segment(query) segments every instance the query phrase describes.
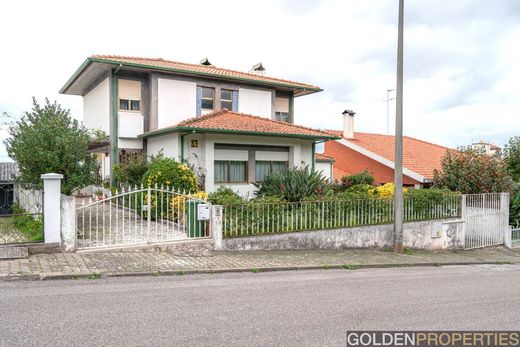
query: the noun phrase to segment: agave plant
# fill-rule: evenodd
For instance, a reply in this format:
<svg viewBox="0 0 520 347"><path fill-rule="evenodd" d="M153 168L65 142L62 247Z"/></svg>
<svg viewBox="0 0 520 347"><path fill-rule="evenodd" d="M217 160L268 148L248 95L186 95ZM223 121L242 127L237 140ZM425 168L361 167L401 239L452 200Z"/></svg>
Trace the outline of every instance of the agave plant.
<svg viewBox="0 0 520 347"><path fill-rule="evenodd" d="M326 188L326 181L320 172L312 172L308 166L291 169L280 172L267 175L261 183L255 184L258 189L255 194L259 197L270 196L278 196L289 202L298 202L310 197L314 197L319 198L324 192Z"/></svg>

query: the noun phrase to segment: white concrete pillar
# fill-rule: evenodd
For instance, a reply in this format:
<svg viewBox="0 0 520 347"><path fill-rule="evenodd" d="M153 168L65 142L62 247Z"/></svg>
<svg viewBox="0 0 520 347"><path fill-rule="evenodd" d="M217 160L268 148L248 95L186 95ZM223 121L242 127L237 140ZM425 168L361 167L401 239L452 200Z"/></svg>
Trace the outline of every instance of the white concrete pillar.
<svg viewBox="0 0 520 347"><path fill-rule="evenodd" d="M67 196L63 195L61 198L61 235L62 251L67 252L74 252L76 248L76 198L73 196Z"/></svg>
<svg viewBox="0 0 520 347"><path fill-rule="evenodd" d="M63 179L63 175L54 173L42 174L44 190L43 208L44 228L44 243L61 243L61 209L60 205L61 189L61 179Z"/></svg>
<svg viewBox="0 0 520 347"><path fill-rule="evenodd" d="M214 247L215 250L222 250L222 242L223 234L222 225L223 211L223 207L219 205L212 205L211 210L210 228Z"/></svg>

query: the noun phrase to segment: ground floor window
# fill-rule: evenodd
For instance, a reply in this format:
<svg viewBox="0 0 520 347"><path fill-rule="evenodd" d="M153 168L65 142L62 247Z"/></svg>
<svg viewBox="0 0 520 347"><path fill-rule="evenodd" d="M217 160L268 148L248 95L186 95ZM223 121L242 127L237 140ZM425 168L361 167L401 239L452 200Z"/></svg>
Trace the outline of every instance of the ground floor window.
<svg viewBox="0 0 520 347"><path fill-rule="evenodd" d="M288 169L288 161L255 161L255 178L256 182L262 182L267 175L271 173L277 173Z"/></svg>
<svg viewBox="0 0 520 347"><path fill-rule="evenodd" d="M218 160L214 162L215 178L215 183L242 183L247 182L247 161L232 161Z"/></svg>

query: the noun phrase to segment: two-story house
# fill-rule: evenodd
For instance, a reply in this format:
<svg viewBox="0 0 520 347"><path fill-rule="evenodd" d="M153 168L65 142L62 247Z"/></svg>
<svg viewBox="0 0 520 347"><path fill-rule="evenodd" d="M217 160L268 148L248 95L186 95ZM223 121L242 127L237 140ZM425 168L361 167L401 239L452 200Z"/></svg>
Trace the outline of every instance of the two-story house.
<svg viewBox="0 0 520 347"><path fill-rule="evenodd" d="M295 125L294 98L322 91L318 86L264 76L261 64L248 73L214 67L206 58L199 64L189 64L157 59L96 55L88 58L64 85L60 93L82 96L84 124L87 128L103 130L109 136L105 153L99 156L105 165L101 176L111 177L111 167L129 156L139 154L154 155L162 151L165 155L190 164L204 177L206 191L211 192L219 186L229 186L245 195L254 191L253 182L261 182L267 173L303 165L315 168L315 147L316 143L338 138L328 132Z"/></svg>

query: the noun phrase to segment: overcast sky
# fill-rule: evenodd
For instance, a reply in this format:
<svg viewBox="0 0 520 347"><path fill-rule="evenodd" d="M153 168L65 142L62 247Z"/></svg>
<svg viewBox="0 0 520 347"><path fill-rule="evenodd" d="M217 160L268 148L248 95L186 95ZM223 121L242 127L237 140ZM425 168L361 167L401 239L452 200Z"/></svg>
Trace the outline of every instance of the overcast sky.
<svg viewBox="0 0 520 347"><path fill-rule="evenodd" d="M386 90L395 88L397 21L397 0L345 1L288 0L284 1L87 1L17 1L1 2L2 53L0 57L0 111L16 116L31 108L31 97L56 99L78 119L82 118L82 97L59 95L58 90L90 54L109 54L154 57L196 63L206 55L215 66L248 71L252 65L262 61L269 75L319 85L325 91L295 99L296 123L319 128L341 128L341 111L349 108L356 112L356 131L386 133ZM405 134L453 147L481 140L504 144L510 136L520 135L520 0L414 0L405 2L405 43L404 122ZM392 101L389 116L394 117L395 105ZM0 160L5 160L5 151L0 150Z"/></svg>

